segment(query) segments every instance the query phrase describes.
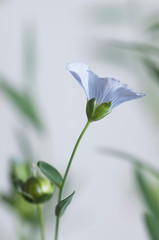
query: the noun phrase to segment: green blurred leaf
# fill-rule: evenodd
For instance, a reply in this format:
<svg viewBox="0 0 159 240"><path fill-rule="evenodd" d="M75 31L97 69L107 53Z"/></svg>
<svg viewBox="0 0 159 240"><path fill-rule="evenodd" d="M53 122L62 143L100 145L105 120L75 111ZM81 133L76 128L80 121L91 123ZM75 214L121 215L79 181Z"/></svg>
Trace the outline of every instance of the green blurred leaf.
<svg viewBox="0 0 159 240"><path fill-rule="evenodd" d="M71 202L74 194L76 192L73 192L73 193L63 200L61 201L60 202L56 207L56 208L55 212L56 216L62 216L64 213L66 209Z"/></svg>
<svg viewBox="0 0 159 240"><path fill-rule="evenodd" d="M15 207L16 211L20 216L22 218L30 223L30 222L36 224L38 224L39 223L37 219L37 213L36 209L34 205L26 201L21 195L16 193L14 196Z"/></svg>
<svg viewBox="0 0 159 240"><path fill-rule="evenodd" d="M149 178L142 173L141 171L137 170L135 172L136 179L140 190L143 196L143 198L149 209L154 215L158 220L159 218L159 183L158 179L154 179L152 179L157 181L153 182L151 178ZM154 174L153 177L154 178ZM152 175L151 176L152 178Z"/></svg>
<svg viewBox="0 0 159 240"><path fill-rule="evenodd" d="M120 48L126 50L133 51L143 54L149 54L159 57L159 47L151 44L149 43L143 42L139 43L141 42L129 42L117 40L112 39L105 42L105 44L106 44L113 47L118 48Z"/></svg>
<svg viewBox="0 0 159 240"><path fill-rule="evenodd" d="M143 169L149 172L157 178L159 179L159 170L155 168L147 163L144 162L144 160L134 155L127 152L111 148L104 147L100 147L99 149L100 153L108 155L111 155L115 157L119 158L123 160L129 161L132 164L139 169Z"/></svg>
<svg viewBox="0 0 159 240"><path fill-rule="evenodd" d="M146 70L149 72L150 76L152 76L152 79L156 80L157 83L159 83L159 65L156 64L152 59L148 58L144 57L146 58L142 58L142 61L144 65Z"/></svg>
<svg viewBox="0 0 159 240"><path fill-rule="evenodd" d="M43 125L38 115L37 110L35 106L33 101L29 96L22 93L19 93L12 85L7 83L4 79L0 79L0 89L8 98L13 105L14 103L14 105L25 118L30 121L30 123L39 130L43 129Z"/></svg>
<svg viewBox="0 0 159 240"><path fill-rule="evenodd" d="M61 175L54 167L47 163L42 161L39 161L37 164L40 169L45 176L53 183L56 184L60 189L62 182L62 177Z"/></svg>
<svg viewBox="0 0 159 240"><path fill-rule="evenodd" d="M149 234L151 240L159 240L159 222L152 214L146 213L145 213L144 217L144 221Z"/></svg>
<svg viewBox="0 0 159 240"><path fill-rule="evenodd" d="M22 195L16 192L11 193L13 194L8 195L4 194L0 194L0 198L1 202L2 202L8 206L12 208L13 211L17 211L16 212L19 216L19 217L23 219L29 223L31 223L30 222L35 224L40 223L37 220L37 212L34 206L26 201L22 196Z"/></svg>
<svg viewBox="0 0 159 240"><path fill-rule="evenodd" d="M12 183L18 183L20 181L26 181L29 177L31 175L31 171L30 167L31 167L29 163L25 161L21 161L18 159L12 158L10 161L10 176Z"/></svg>
<svg viewBox="0 0 159 240"><path fill-rule="evenodd" d="M159 34L159 21L157 21L155 22L148 27L148 30L151 31L157 31Z"/></svg>
<svg viewBox="0 0 159 240"><path fill-rule="evenodd" d="M155 32L159 33L159 19L158 14L156 15L153 14L150 19L149 17L146 22L146 24L145 31L150 33L151 34Z"/></svg>

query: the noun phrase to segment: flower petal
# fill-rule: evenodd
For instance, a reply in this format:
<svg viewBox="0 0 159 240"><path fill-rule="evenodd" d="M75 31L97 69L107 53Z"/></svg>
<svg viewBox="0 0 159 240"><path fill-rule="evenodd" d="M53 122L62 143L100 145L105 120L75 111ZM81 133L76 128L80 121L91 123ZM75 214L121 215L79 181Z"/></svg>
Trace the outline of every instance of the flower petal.
<svg viewBox="0 0 159 240"><path fill-rule="evenodd" d="M67 63L66 68L74 77L82 87L84 90L86 94L88 99L90 99L89 96L88 77L89 78L88 74L88 70L90 69L88 65L80 62L73 62L68 64Z"/></svg>
<svg viewBox="0 0 159 240"><path fill-rule="evenodd" d="M88 71L89 77L89 83L88 81L89 87L89 95L90 99L95 98L96 100L97 105L99 105L105 102L109 102L112 101L113 96L114 92L120 85L120 81L112 78L101 78L96 75L91 71Z"/></svg>
<svg viewBox="0 0 159 240"><path fill-rule="evenodd" d="M121 83L120 87L115 90L113 96L112 100L112 104L111 109L115 108L115 107L124 102L140 98L146 95L147 94L138 93L134 90L127 87L127 85L122 85Z"/></svg>
<svg viewBox="0 0 159 240"><path fill-rule="evenodd" d="M112 105L110 108L110 110L122 103L128 101L140 98L146 95L144 94L138 93L133 90L128 88L127 85L121 84L120 81L113 78L101 78L96 75L91 71L88 71L89 75L89 82L88 80L89 88L89 95L90 99L95 98L96 100L97 105L99 105L105 102L108 103L111 101L112 101Z"/></svg>

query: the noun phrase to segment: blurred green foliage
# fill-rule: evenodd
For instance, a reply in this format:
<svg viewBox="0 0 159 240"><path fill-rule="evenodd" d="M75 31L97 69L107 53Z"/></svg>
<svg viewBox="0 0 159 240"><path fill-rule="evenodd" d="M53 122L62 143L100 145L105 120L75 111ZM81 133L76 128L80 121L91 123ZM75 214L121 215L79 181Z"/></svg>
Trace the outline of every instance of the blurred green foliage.
<svg viewBox="0 0 159 240"><path fill-rule="evenodd" d="M141 193L143 197L144 202L145 202L148 209L144 215L144 219L145 225L149 234L151 240L159 240L159 179L155 176L149 173L150 172L135 171L135 174L138 185Z"/></svg>
<svg viewBox="0 0 159 240"><path fill-rule="evenodd" d="M39 224L36 207L26 201L18 192L20 185L33 175L32 168L32 164L34 160L34 150L31 142L29 136L30 132L34 130L37 135L44 130L44 125L39 112L38 107L39 102L37 98L34 93L35 88L36 70L36 46L35 31L29 26L24 27L23 55L23 73L22 90L20 90L15 86L10 82L12 81L0 76L0 94L4 95L8 101L14 108L16 110L15 113L20 120L21 127L18 122L15 132L13 133L18 144L21 152L21 157L17 159L18 158L13 157L9 162L9 172L8 176L10 180L10 188L8 193L0 193L0 198L2 203L4 203L20 220L20 224L22 224L17 231L17 238L20 240L32 239L36 240L36 232L37 230L36 225ZM26 235L25 229L29 225L30 230ZM17 217L15 218L17 221Z"/></svg>
<svg viewBox="0 0 159 240"><path fill-rule="evenodd" d="M156 218L157 219L159 220L159 184L159 179L155 176L151 174L148 172L144 172L137 170L135 172L136 179L141 192L144 200L149 210Z"/></svg>
<svg viewBox="0 0 159 240"><path fill-rule="evenodd" d="M135 176L136 182L139 190L142 196L143 200L146 209L144 215L144 222L147 230L149 234L151 240L159 240L159 187L159 170L149 164L145 163L144 160L140 159L140 158L135 156L132 154L122 151L114 149L106 148L100 148L100 152L103 154L111 155L113 156L129 162L133 165Z"/></svg>
<svg viewBox="0 0 159 240"><path fill-rule="evenodd" d="M0 194L0 197L3 202L19 215L22 219L27 221L28 222L32 222L37 223L36 210L33 206L25 201L17 192L18 186L22 181L26 181L31 175L31 168L30 163L17 160L13 159L11 160L10 161L10 172L9 176L10 180L10 184L11 188L8 194Z"/></svg>
<svg viewBox="0 0 159 240"><path fill-rule="evenodd" d="M0 81L0 90L5 94L7 98L16 108L24 118L25 119L29 121L37 130L41 130L43 127L43 125L36 107L34 102L30 95L25 93L26 92L20 92L13 86L5 80L1 78Z"/></svg>
<svg viewBox="0 0 159 240"><path fill-rule="evenodd" d="M150 239L154 240L158 240L159 238L159 230L158 225L159 227L159 222L157 218L156 220L156 217L150 213L145 213L144 218L145 224L147 227L148 232L150 237Z"/></svg>

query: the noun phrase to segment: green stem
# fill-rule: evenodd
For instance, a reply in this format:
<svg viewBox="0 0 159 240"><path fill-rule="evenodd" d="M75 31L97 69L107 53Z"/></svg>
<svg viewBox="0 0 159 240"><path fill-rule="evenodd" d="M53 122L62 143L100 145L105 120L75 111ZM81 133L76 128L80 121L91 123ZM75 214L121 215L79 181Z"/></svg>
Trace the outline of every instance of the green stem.
<svg viewBox="0 0 159 240"><path fill-rule="evenodd" d="M60 221L60 217L58 215L56 218L56 225L55 236L55 240L58 240L59 226Z"/></svg>
<svg viewBox="0 0 159 240"><path fill-rule="evenodd" d="M79 144L81 139L82 139L82 138L90 123L90 121L88 121L85 126L78 139L76 143L71 156L66 169L63 179L61 187L59 192L58 203L61 201L62 197L63 189L68 175L73 159ZM57 216L56 221L56 227L55 236L55 240L58 240L59 227L60 221L60 216Z"/></svg>
<svg viewBox="0 0 159 240"><path fill-rule="evenodd" d="M41 240L45 240L44 227L44 222L43 213L43 209L41 204L37 204L37 208L39 219L40 226L41 236Z"/></svg>

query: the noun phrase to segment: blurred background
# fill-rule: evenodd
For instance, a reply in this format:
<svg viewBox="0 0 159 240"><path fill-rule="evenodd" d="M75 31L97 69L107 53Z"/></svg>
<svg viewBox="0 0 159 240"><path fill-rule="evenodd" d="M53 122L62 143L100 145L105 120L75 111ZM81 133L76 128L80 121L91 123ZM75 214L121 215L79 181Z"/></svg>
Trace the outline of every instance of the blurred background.
<svg viewBox="0 0 159 240"><path fill-rule="evenodd" d="M1 118L0 131L0 157L1 161L0 174L0 239L7 240L22 239L40 239L36 213L34 207L22 199L16 192L14 188L14 181L17 177L25 181L35 168L37 161L42 160L48 162L54 166L63 174L76 141L87 120L85 112L86 100L85 93L65 68L67 62L80 61L87 63L95 73L102 77L114 77L129 85L129 87L148 95L144 98L124 104L115 109L112 113L102 120L91 124L80 145L74 160L65 192L66 196L76 189L76 195L61 222L60 239L81 239L142 240L159 240L159 184L158 161L159 102L159 32L158 1L144 1L124 0L104 1L100 0L56 1L47 0L43 1L0 0L0 114ZM54 209L56 202L57 191L53 200L45 204L45 215L47 239L53 239L55 218Z"/></svg>

